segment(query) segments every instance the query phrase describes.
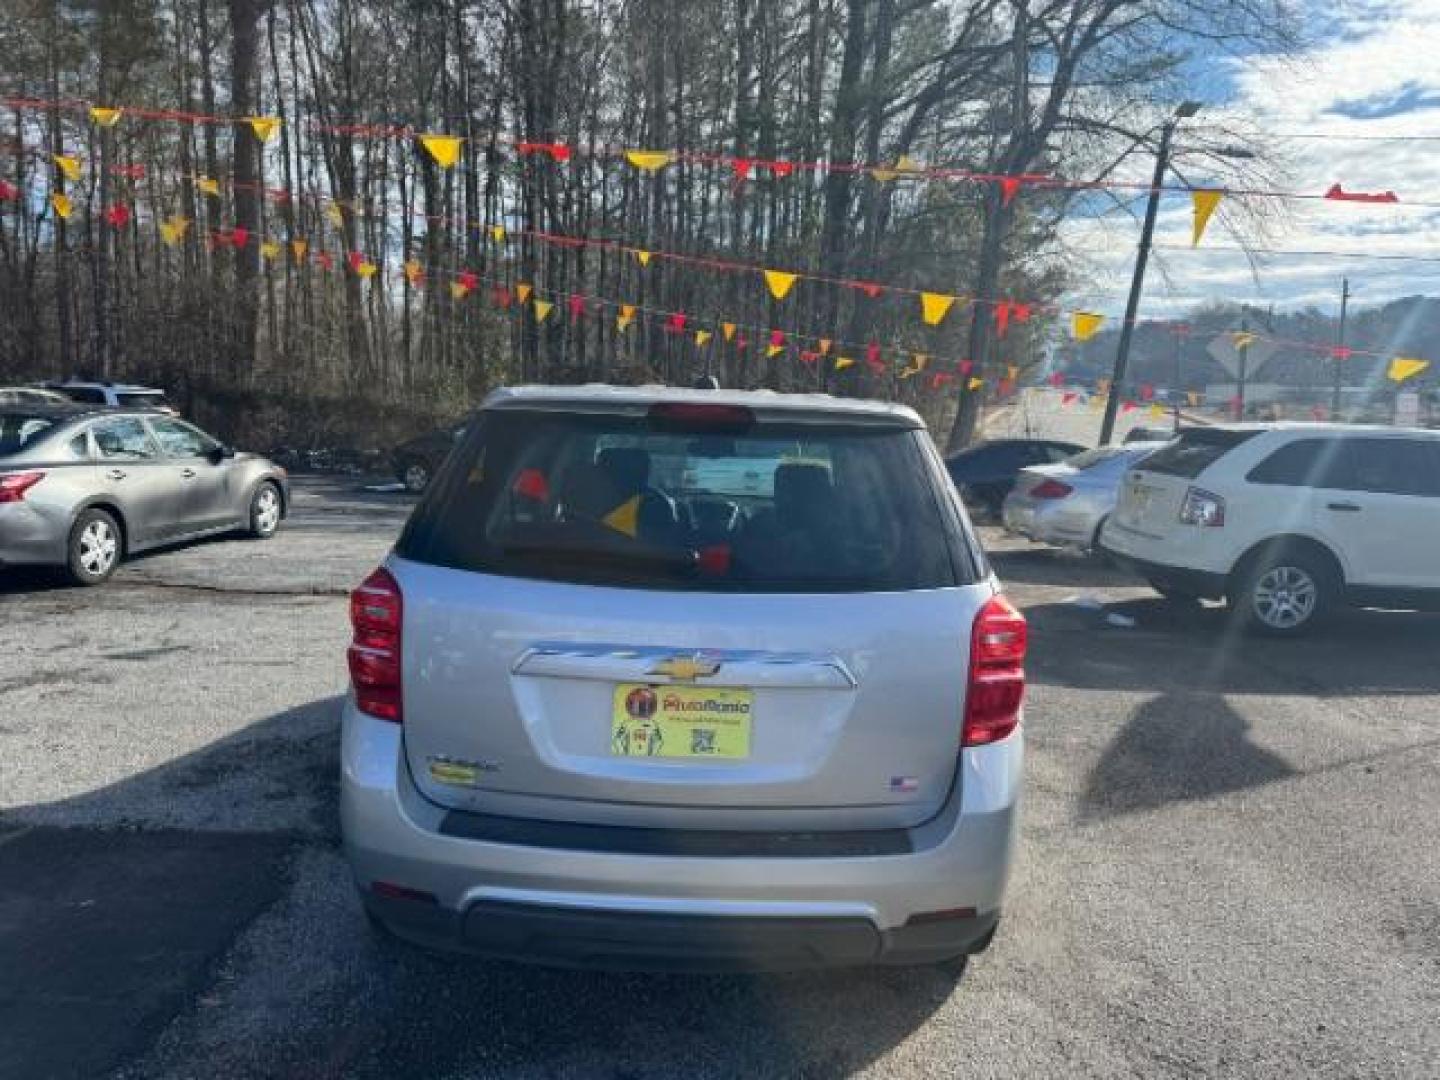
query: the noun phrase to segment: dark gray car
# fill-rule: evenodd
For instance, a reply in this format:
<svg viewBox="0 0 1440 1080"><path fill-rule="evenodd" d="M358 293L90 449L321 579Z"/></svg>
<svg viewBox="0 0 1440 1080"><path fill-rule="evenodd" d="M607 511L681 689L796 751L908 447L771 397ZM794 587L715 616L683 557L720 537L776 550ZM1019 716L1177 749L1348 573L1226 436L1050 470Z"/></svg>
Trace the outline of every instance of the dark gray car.
<svg viewBox="0 0 1440 1080"><path fill-rule="evenodd" d="M66 567L75 583L90 585L105 581L125 556L150 548L223 532L244 531L257 538L273 536L289 506L286 471L259 455L238 453L183 420L151 409L98 409L92 406L19 405L0 408L0 565L53 565Z"/></svg>

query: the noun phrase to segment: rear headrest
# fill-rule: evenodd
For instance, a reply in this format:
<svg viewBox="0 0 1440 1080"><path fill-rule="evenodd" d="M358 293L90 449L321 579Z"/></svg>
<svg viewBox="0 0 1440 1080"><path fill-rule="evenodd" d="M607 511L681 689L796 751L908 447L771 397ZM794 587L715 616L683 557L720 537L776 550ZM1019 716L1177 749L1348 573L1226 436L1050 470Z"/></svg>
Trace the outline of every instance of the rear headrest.
<svg viewBox="0 0 1440 1080"><path fill-rule="evenodd" d="M808 463L786 463L777 467L774 476L774 500L777 507L783 513L792 510L802 510L810 508L829 507L833 502L833 488L830 470L824 465Z"/></svg>
<svg viewBox="0 0 1440 1080"><path fill-rule="evenodd" d="M597 463L620 489L629 494L639 493L648 485L650 470L650 455L645 449L629 447L609 447L600 450L597 456Z"/></svg>

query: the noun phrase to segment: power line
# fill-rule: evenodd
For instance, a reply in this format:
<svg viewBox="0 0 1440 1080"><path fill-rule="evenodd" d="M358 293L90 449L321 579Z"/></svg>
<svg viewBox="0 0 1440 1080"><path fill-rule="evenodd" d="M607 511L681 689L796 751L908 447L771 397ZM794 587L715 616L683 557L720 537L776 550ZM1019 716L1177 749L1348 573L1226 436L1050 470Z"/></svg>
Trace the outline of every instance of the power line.
<svg viewBox="0 0 1440 1080"><path fill-rule="evenodd" d="M1341 251L1320 249L1289 249L1240 245L1206 244L1203 251L1220 251L1251 254L1311 257L1327 257L1368 260L1440 264L1440 256ZM1177 244L1155 244L1155 248L1159 250L1192 252L1196 250L1191 245Z"/></svg>

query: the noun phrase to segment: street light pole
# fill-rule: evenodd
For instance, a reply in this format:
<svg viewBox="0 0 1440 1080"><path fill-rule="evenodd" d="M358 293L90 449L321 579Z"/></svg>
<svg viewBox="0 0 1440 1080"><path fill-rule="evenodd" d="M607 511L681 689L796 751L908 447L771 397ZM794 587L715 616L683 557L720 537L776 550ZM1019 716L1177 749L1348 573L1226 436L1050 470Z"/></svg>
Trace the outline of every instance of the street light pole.
<svg viewBox="0 0 1440 1080"><path fill-rule="evenodd" d="M1129 358L1129 354L1151 246L1162 185L1167 171L1173 136L1179 119L1194 116L1201 106L1195 102L1183 102L1163 125L1135 266L1102 422L1099 444L1104 446L1111 441Z"/></svg>
<svg viewBox="0 0 1440 1080"><path fill-rule="evenodd" d="M1330 420L1338 422L1341 408L1342 378L1343 365L1346 354L1346 322L1348 303L1350 292L1347 276L1342 281L1342 295L1336 347L1334 353L1334 377Z"/></svg>

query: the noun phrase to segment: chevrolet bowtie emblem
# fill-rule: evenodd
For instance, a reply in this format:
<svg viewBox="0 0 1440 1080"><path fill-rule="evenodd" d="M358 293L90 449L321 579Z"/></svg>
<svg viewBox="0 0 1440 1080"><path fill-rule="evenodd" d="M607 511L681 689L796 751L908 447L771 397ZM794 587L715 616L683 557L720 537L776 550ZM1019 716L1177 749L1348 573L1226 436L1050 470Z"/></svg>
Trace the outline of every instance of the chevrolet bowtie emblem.
<svg viewBox="0 0 1440 1080"><path fill-rule="evenodd" d="M693 681L699 678L712 676L718 672L721 666L720 661L699 656L673 656L659 662L649 669L649 674L663 676L682 681Z"/></svg>

